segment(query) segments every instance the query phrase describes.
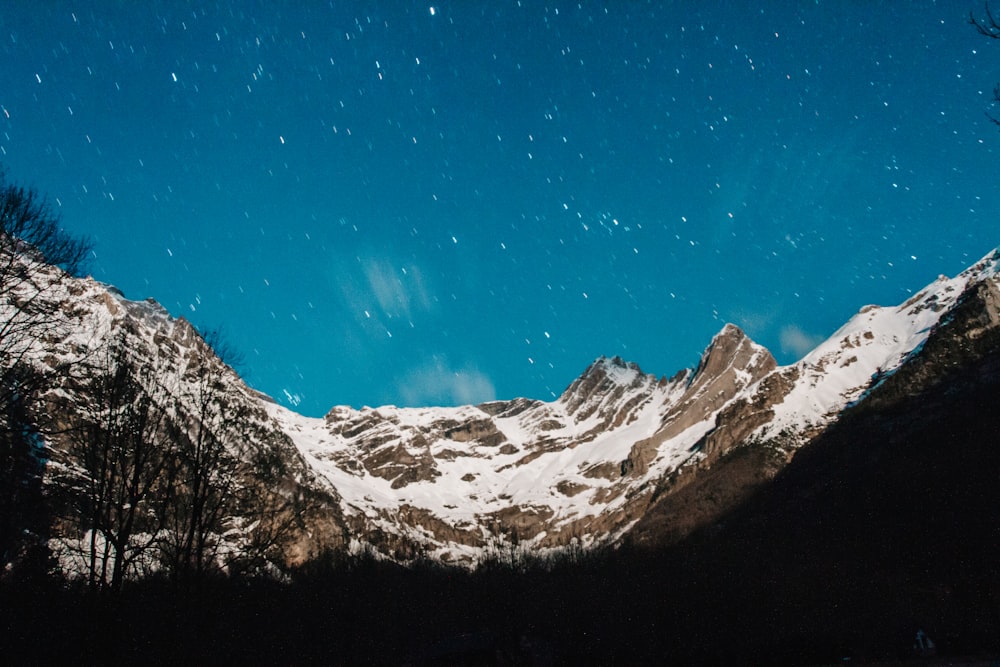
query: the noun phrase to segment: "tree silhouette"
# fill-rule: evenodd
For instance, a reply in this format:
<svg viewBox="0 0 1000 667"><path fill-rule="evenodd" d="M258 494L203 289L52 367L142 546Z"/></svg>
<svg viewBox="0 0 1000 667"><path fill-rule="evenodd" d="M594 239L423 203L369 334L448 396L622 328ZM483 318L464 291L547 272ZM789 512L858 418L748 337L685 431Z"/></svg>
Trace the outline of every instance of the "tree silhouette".
<svg viewBox="0 0 1000 667"><path fill-rule="evenodd" d="M41 479L45 461L42 444L33 413L33 407L40 382L37 371L25 364L19 364L0 373L6 399L2 404L0 436L0 564L19 563L26 558L28 550L43 551L49 525L44 510Z"/></svg>
<svg viewBox="0 0 1000 667"><path fill-rule="evenodd" d="M152 367L134 355L124 328L109 344L100 363L91 369L87 387L71 414L69 455L78 472L78 491L72 520L77 526L88 585L94 589L120 590L131 569L150 559L163 524L166 503L172 494L171 464L176 431L170 417L173 399L170 390L161 384Z"/></svg>
<svg viewBox="0 0 1000 667"><path fill-rule="evenodd" d="M45 454L39 432L37 398L54 377L65 370L65 366L43 366L30 362L27 355L64 324L62 313L48 306L47 300L56 294L67 277L82 271L91 246L87 240L72 236L62 228L59 216L53 212L47 201L31 189L9 183L0 168L0 578L7 569L7 565L18 560L28 544L43 545L47 522L42 515L41 480Z"/></svg>
<svg viewBox="0 0 1000 667"><path fill-rule="evenodd" d="M173 494L167 509L167 528L162 547L164 559L176 578L197 580L218 569L224 559L219 558L224 546L222 536L228 523L247 501L243 496L246 486L242 479L244 462L250 443L250 434L246 432L249 414L247 406L227 393L227 369L211 352L217 346L206 345L202 354L196 356L186 370L181 402L185 407L174 448ZM217 333L210 339L216 343L220 338Z"/></svg>
<svg viewBox="0 0 1000 667"><path fill-rule="evenodd" d="M984 6L984 18L977 18L974 13L970 12L969 23L982 35L991 39L1000 39L1000 23L992 12L988 1ZM993 88L993 97L995 103L1000 103L1000 83ZM1000 119L989 113L986 114L994 124L1000 125Z"/></svg>
<svg viewBox="0 0 1000 667"><path fill-rule="evenodd" d="M35 341L61 322L61 313L56 309L46 307L45 300L56 292L68 276L76 275L83 267L91 246L87 240L76 238L62 229L60 218L34 190L6 183L4 175L0 170L0 369L12 368L22 360ZM11 398L8 393L0 393L0 405Z"/></svg>

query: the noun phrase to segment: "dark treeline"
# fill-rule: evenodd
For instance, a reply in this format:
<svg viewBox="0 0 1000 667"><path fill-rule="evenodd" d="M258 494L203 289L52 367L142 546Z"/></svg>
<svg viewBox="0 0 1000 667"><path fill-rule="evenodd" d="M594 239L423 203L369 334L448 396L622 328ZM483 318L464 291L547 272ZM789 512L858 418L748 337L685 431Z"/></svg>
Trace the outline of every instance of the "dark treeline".
<svg viewBox="0 0 1000 667"><path fill-rule="evenodd" d="M983 577L983 571L954 571L957 561L928 569L926 560L916 556L894 561L885 553L881 563L792 550L763 552L761 543L743 543L713 554L705 544L688 550L654 553L627 550L516 568L496 567L474 572L427 564L405 567L364 557L317 564L285 581L213 577L194 590L181 591L169 581L153 578L131 585L115 596L97 596L63 585L7 586L0 590L0 603L6 611L4 655L37 664L433 664L833 664L849 657L853 663L920 658L914 644L918 631L932 638L940 656L982 656L997 651L996 577Z"/></svg>

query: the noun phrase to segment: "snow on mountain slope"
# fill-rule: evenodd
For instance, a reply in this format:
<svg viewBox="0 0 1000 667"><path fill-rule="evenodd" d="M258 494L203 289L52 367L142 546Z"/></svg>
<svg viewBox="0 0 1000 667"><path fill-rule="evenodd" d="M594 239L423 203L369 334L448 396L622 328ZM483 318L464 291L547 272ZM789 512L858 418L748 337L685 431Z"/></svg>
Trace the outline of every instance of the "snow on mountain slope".
<svg viewBox="0 0 1000 667"><path fill-rule="evenodd" d="M758 430L757 435L782 431L804 433L826 424L847 406L863 398L866 391L905 362L909 356L919 351L934 327L939 326L947 312L970 285L987 280L997 281L1000 270L1000 252L994 252L953 278L942 276L902 304L894 307L866 306L831 336L794 365L775 371L797 379L793 387L774 408L774 419Z"/></svg>

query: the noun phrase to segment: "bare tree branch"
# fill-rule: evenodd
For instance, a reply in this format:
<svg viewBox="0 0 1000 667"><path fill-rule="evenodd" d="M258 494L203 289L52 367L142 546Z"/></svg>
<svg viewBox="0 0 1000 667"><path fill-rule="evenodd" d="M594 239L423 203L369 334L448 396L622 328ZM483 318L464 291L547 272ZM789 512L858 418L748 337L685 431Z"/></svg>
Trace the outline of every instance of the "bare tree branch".
<svg viewBox="0 0 1000 667"><path fill-rule="evenodd" d="M979 19L975 17L974 13L970 12L969 23L974 26L981 35L993 39L1000 39L1000 25L992 13L988 1L984 6L985 19Z"/></svg>
<svg viewBox="0 0 1000 667"><path fill-rule="evenodd" d="M0 474L0 558L0 577L32 537L47 528L30 518L39 511L39 497L25 495L25 490L41 488L43 444L39 436L38 403L43 390L57 374L66 370L65 364L47 366L30 362L29 356L32 351L44 350L45 343L60 331L65 323L65 314L51 303L68 275L82 271L91 248L89 241L73 237L62 228L60 218L35 191L8 183L0 168Z"/></svg>

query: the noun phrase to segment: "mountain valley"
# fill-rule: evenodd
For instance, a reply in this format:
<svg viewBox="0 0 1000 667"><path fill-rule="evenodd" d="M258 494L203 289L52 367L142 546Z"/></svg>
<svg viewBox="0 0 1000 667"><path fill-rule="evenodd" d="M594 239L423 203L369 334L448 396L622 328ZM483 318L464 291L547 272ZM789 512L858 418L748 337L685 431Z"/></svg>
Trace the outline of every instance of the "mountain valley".
<svg viewBox="0 0 1000 667"><path fill-rule="evenodd" d="M42 499L52 515L36 533L55 560L48 567L70 581L120 587L121 582L198 577L291 577L295 591L245 599L195 597L208 609L249 604L263 613L304 603L300 592L314 586L328 596L305 604L311 619L288 612L316 634L334 614L355 636L311 644L307 650L395 664L400 655L421 656L424 664L441 664L478 652L518 652L530 640L570 662L657 662L662 655L700 662L837 660L839 652L861 660L912 655L908 639L925 630L952 653L990 651L999 628L1000 464L996 442L1000 368L1000 250L953 278L940 278L897 307L867 306L796 364L779 367L771 354L730 323L713 338L696 367L658 378L619 358L598 358L553 401L518 399L447 408L334 408L323 418L304 418L249 388L192 326L151 301L133 302L103 284L43 267L31 280L43 311L57 323L26 344L21 357L52 379L41 394ZM187 463L163 462L136 501L144 510L131 534L113 522L100 529L86 514L96 478L88 437L112 432L103 396L144 408L145 435ZM217 466L206 471L212 521L195 524L181 507L200 469L187 459L192 451L215 451ZM228 630L264 656L252 635L273 636L251 620ZM425 618L389 641L376 626L405 627L408 613ZM106 393L125 372L137 394ZM29 637L38 614L26 613L14 627ZM73 621L64 629L69 642L87 631ZM195 551L175 523L202 537ZM121 561L121 579L102 578ZM450 589L446 602L434 602L437 588ZM114 516L133 516L128 502ZM554 625L553 609L569 616Z"/></svg>

